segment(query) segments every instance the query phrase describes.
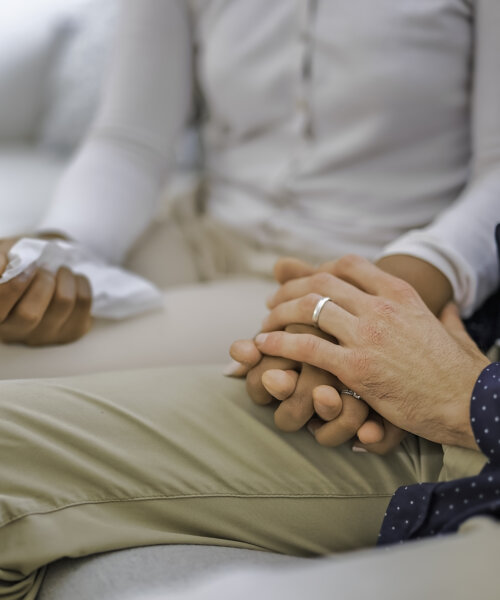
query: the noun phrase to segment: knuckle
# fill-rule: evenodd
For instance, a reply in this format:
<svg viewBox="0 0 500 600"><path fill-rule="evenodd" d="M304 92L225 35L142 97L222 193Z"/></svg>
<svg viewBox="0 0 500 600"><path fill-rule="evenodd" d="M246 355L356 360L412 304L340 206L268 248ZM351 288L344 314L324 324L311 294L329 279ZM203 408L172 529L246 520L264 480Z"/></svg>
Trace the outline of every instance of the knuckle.
<svg viewBox="0 0 500 600"><path fill-rule="evenodd" d="M359 377L359 379L365 379L371 371L372 359L367 353L362 351L354 352L350 357L349 364L349 368L352 372L357 374Z"/></svg>
<svg viewBox="0 0 500 600"><path fill-rule="evenodd" d="M323 272L319 272L314 275L312 279L313 286L315 290L321 290L325 289L325 287L329 285L332 277L329 273Z"/></svg>
<svg viewBox="0 0 500 600"><path fill-rule="evenodd" d="M26 290L27 286L27 281L26 277L21 275L21 276L16 277L6 284L9 286L11 295L15 296L19 296Z"/></svg>
<svg viewBox="0 0 500 600"><path fill-rule="evenodd" d="M380 321L372 322L366 322L361 325L361 334L364 340L369 344L373 346L379 346L383 343L386 338L386 329Z"/></svg>
<svg viewBox="0 0 500 600"><path fill-rule="evenodd" d="M18 308L16 312L17 316L23 327L31 328L36 326L40 320L42 316L38 310L33 306L25 306L21 304Z"/></svg>
<svg viewBox="0 0 500 600"><path fill-rule="evenodd" d="M73 277L73 273L67 266L63 265L58 269L58 275L62 276Z"/></svg>
<svg viewBox="0 0 500 600"><path fill-rule="evenodd" d="M299 305L301 313L308 316L312 318L313 312L320 298L318 294L314 293L310 293L305 296L299 300Z"/></svg>
<svg viewBox="0 0 500 600"><path fill-rule="evenodd" d="M255 390L259 389L258 390L262 389L261 373L261 369L257 368L252 368L248 373L246 377L246 384L248 393L252 396Z"/></svg>
<svg viewBox="0 0 500 600"><path fill-rule="evenodd" d="M380 298L373 298L373 304L375 313L380 316L390 316L392 315L397 311L393 303L386 299Z"/></svg>
<svg viewBox="0 0 500 600"><path fill-rule="evenodd" d="M396 277L392 283L392 290L395 295L401 300L411 301L415 299L418 295L415 289L412 285L405 281Z"/></svg>
<svg viewBox="0 0 500 600"><path fill-rule="evenodd" d="M347 254L336 261L335 270L343 273L350 270L364 262L364 259L357 255L353 254Z"/></svg>
<svg viewBox="0 0 500 600"><path fill-rule="evenodd" d="M344 431L346 435L351 436L355 435L362 423L362 420L359 415L348 414L350 415L343 415L339 422L339 427Z"/></svg>
<svg viewBox="0 0 500 600"><path fill-rule="evenodd" d="M54 274L48 271L44 270L40 270L37 277L46 290L55 289L56 285L56 278Z"/></svg>
<svg viewBox="0 0 500 600"><path fill-rule="evenodd" d="M68 290L57 288L54 296L53 301L57 308L62 310L66 310L71 308L74 304L76 299L74 294L71 294Z"/></svg>
<svg viewBox="0 0 500 600"><path fill-rule="evenodd" d="M290 433L298 431L307 422L307 418L303 419L287 406L286 401L274 412L274 422L277 428L285 432Z"/></svg>
<svg viewBox="0 0 500 600"><path fill-rule="evenodd" d="M303 394L298 395L296 394L293 402L289 402L285 401L284 410L287 410L291 420L296 423L300 427L304 425L312 415L313 412L312 401L311 397Z"/></svg>
<svg viewBox="0 0 500 600"><path fill-rule="evenodd" d="M313 356L317 355L320 350L320 342L321 338L311 334L303 334L302 347L303 353L307 356Z"/></svg>

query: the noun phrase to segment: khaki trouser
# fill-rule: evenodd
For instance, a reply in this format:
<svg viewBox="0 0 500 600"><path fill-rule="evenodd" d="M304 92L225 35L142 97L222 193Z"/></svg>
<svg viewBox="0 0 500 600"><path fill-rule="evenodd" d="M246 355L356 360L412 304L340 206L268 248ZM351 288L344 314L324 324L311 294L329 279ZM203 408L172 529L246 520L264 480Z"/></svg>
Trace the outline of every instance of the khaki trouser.
<svg viewBox="0 0 500 600"><path fill-rule="evenodd" d="M407 438L399 449L387 457L354 454L348 444L334 450L320 447L307 431L283 435L274 429L272 407L254 407L246 395L243 382L222 378L217 367L175 367L57 379L0 382L0 598L9 600L34 599L41 583L45 565L62 557L78 557L127 547L160 544L206 544L265 550L298 555L315 555L373 546L391 495L399 485L438 480L445 466L447 478L476 474L485 462L479 453L454 449L444 454L441 447L413 437Z"/></svg>
<svg viewBox="0 0 500 600"><path fill-rule="evenodd" d="M276 287L271 277L273 265L279 255L260 248L205 222L199 217L188 214L153 226L131 255L128 267L155 282L163 292L165 308L122 321L97 320L88 334L73 344L40 348L31 348L21 345L0 345L0 379L54 377L120 369L187 364L211 364L229 359L228 348L234 340L255 335L267 311L264 301Z"/></svg>

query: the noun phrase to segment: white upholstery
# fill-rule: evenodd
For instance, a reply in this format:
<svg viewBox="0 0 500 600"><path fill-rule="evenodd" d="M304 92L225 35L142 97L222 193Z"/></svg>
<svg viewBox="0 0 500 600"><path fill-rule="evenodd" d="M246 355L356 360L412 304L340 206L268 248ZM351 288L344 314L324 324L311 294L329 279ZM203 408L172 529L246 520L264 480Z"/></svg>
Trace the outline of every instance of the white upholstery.
<svg viewBox="0 0 500 600"><path fill-rule="evenodd" d="M64 153L71 152L77 147L84 136L93 118L100 99L102 85L105 75L112 45L113 35L110 35L114 28L118 11L118 0L79 0L69 18L71 25L71 33L66 36L53 66L47 93L47 108L40 130L40 141L44 148Z"/></svg>
<svg viewBox="0 0 500 600"><path fill-rule="evenodd" d="M36 226L51 199L60 176L72 153L81 140L93 117L99 100L99 91L106 67L106 58L110 51L113 26L119 0L0 0L0 237L29 232Z"/></svg>
<svg viewBox="0 0 500 600"><path fill-rule="evenodd" d="M12 0L3 0L0 4L0 140L17 140L31 138L35 136L43 106L46 82L62 31L62 22L54 12L49 10L37 10L33 0L23 3Z"/></svg>

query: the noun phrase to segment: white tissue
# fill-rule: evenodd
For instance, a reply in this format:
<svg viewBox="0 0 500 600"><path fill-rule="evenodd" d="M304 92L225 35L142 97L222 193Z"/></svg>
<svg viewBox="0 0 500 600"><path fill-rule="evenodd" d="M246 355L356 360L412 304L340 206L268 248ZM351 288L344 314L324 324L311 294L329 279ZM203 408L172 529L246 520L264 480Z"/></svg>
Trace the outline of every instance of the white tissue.
<svg viewBox="0 0 500 600"><path fill-rule="evenodd" d="M41 267L54 273L62 266L68 267L73 273L83 275L89 280L92 290L92 315L100 318L121 319L133 316L143 312L162 307L162 297L160 291L152 284L139 276L120 268L109 265L81 246L66 241L54 240L49 241L29 238L23 238L12 247L8 255L9 263L0 280L1 285L33 267Z"/></svg>

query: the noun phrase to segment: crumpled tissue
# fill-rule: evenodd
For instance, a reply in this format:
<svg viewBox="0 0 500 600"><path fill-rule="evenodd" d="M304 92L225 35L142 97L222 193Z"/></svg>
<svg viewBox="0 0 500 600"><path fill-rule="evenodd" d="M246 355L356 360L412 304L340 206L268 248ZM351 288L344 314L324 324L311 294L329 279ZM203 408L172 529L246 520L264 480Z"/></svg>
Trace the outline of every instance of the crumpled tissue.
<svg viewBox="0 0 500 600"><path fill-rule="evenodd" d="M151 283L139 276L121 268L109 265L83 247L75 243L57 240L45 240L29 238L22 238L11 249L8 255L9 262L0 280L0 286L22 273L35 267L41 267L54 273L62 266L69 268L73 273L84 275L90 283L92 290L92 315L99 318L116 319L124 319L144 312L163 307L162 296L159 290Z"/></svg>

